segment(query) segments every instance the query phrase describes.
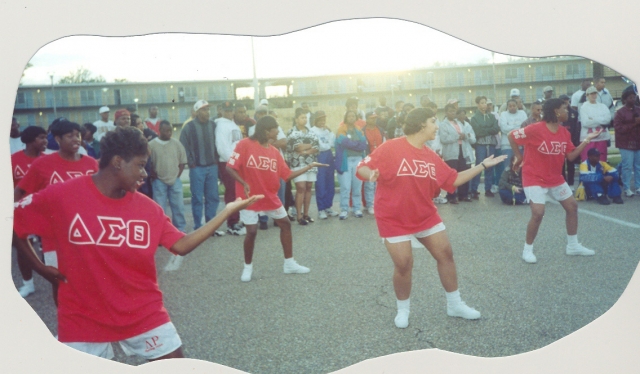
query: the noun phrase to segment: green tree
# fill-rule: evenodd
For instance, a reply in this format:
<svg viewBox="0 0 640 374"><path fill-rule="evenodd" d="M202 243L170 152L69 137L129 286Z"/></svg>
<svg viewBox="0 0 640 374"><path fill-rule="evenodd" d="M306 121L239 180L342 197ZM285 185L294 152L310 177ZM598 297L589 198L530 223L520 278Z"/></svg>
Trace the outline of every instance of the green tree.
<svg viewBox="0 0 640 374"><path fill-rule="evenodd" d="M68 75L63 77L58 80L58 84L72 84L93 83L97 83L106 82L103 76L99 75L100 76L92 77L93 73L87 69L81 66L75 72L71 71Z"/></svg>
<svg viewBox="0 0 640 374"><path fill-rule="evenodd" d="M27 63L27 64L24 69L22 74L21 81L22 79L23 78L24 78L25 73L29 68L33 66L31 63ZM19 85L22 85L22 82L20 81Z"/></svg>

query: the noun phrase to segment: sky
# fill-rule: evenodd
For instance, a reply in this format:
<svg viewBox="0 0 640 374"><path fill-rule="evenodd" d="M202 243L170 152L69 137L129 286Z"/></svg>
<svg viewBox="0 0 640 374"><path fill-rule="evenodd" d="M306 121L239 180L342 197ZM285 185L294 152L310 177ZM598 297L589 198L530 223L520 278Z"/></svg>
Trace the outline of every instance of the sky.
<svg viewBox="0 0 640 374"><path fill-rule="evenodd" d="M406 21L387 19L365 19L332 22L282 35L253 38L257 78L290 77L397 71L429 67L437 61L470 64L491 60L491 52L475 46L423 25ZM54 74L54 82L81 67L88 69L96 76L101 75L109 82L124 78L131 82L249 79L253 78L251 36L192 34L154 34L150 35L123 37L73 36L53 41L36 51L30 61L33 66L26 70L21 83L25 85L51 84L50 75ZM496 54L496 63L507 61L507 56Z"/></svg>

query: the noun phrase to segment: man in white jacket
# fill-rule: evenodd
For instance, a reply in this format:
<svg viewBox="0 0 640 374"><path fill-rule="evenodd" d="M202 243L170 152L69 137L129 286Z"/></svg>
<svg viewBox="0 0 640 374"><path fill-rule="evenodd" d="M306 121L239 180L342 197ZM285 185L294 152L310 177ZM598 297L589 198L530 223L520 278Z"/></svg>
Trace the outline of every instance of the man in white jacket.
<svg viewBox="0 0 640 374"><path fill-rule="evenodd" d="M610 134L606 128L611 123L611 113L605 104L596 101L599 94L597 87L591 86L586 91L587 101L580 107L579 118L581 125L580 141L584 141L589 133L596 132L602 129L602 132L587 145L581 153L581 161L585 161L588 157L587 153L589 149L594 148L598 149L600 156L600 160L606 162L607 160L607 142L611 139Z"/></svg>
<svg viewBox="0 0 640 374"><path fill-rule="evenodd" d="M226 164L232 155L236 145L242 138L242 133L240 128L233 120L235 106L230 102L226 102L222 104L222 117L216 119L215 139L216 147L219 157L219 166L218 170L219 176L224 185L225 189L224 200L226 204L235 201L236 197L235 190L235 180L226 172ZM227 220L227 233L234 235L246 235L246 228L241 225L239 221L239 213L233 213Z"/></svg>

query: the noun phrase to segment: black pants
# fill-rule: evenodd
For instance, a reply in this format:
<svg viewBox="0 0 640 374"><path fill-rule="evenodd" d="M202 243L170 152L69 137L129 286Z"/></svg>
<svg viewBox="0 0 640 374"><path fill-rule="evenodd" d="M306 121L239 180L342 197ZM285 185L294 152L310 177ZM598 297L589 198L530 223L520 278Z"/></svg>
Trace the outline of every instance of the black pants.
<svg viewBox="0 0 640 374"><path fill-rule="evenodd" d="M469 169L471 167L467 164L463 154L462 149L462 145L459 145L459 156L457 160L449 160L444 162L449 166L459 172ZM469 192L469 182L457 187L457 199L463 199L467 197ZM456 197L456 192L453 194L447 193L447 199L451 199Z"/></svg>

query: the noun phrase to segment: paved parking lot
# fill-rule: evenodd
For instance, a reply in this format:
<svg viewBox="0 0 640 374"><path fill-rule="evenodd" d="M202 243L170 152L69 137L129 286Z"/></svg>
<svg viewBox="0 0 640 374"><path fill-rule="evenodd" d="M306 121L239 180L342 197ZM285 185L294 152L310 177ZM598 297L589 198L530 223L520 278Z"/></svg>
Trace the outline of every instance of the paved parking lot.
<svg viewBox="0 0 640 374"><path fill-rule="evenodd" d="M499 200L481 197L480 201L438 206L451 240L458 269L460 289L464 300L483 314L481 320L469 321L447 317L444 293L435 270L435 262L425 250L415 250L411 314L409 328L401 330L394 327L395 301L391 280L392 263L378 236L373 217L320 220L308 226L293 224L294 256L298 262L312 269L307 275L285 275L282 271L283 258L277 227L259 232L254 259L254 278L249 284L241 282L243 238L230 236L210 239L186 258L178 272L163 272L170 253L160 248L156 256L160 286L164 293L166 306L183 340L185 354L191 358L209 361L251 373L329 373L368 359L399 352L436 348L441 350L481 357L510 356L544 347L576 331L607 312L624 291L640 259L640 197L625 199L625 205L601 206L591 202L581 202L579 239L585 246L597 250L594 257L569 257L564 254L565 243L564 212L558 204L549 203L535 246L538 264L525 264L520 258L529 208L503 206ZM27 298L52 334L56 333L55 311L50 296L50 288L36 275L37 292ZM144 361L126 357L118 349L116 361L137 365ZM16 284L19 278L14 257L11 276Z"/></svg>

